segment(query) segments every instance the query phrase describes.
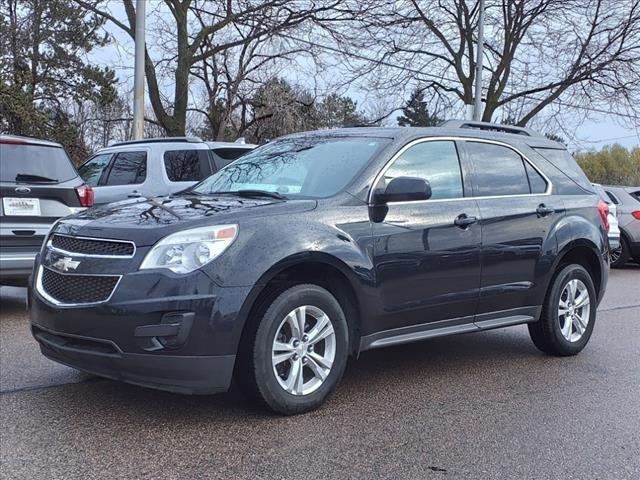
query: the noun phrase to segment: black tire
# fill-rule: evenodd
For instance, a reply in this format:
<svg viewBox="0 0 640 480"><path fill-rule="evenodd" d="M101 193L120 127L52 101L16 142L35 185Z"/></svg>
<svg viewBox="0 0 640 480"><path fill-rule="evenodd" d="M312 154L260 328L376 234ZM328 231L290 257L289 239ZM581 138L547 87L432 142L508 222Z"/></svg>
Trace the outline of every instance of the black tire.
<svg viewBox="0 0 640 480"><path fill-rule="evenodd" d="M313 284L301 284L292 287L266 301L262 317L256 329L250 333L251 337L247 347L239 360L239 367L236 372L236 379L242 390L261 404L276 412L286 415L294 415L312 410L320 406L334 390L342 377L347 363L349 338L347 322L341 306L334 296L325 289ZM335 334L335 357L328 375L315 391L302 395L295 395L286 391L277 380L272 363L272 349L274 340L283 319L296 308L309 305L319 308L330 318Z"/></svg>
<svg viewBox="0 0 640 480"><path fill-rule="evenodd" d="M548 291L539 321L528 324L530 336L536 347L543 352L551 355L562 356L576 355L586 346L593 331L596 318L597 298L593 281L588 271L580 265L572 264L563 267L555 276ZM561 331L560 320L558 313L558 307L562 293L569 282L574 279L580 280L586 287L589 294L589 302L590 308L588 324L581 338L575 342L571 342L564 337Z"/></svg>
<svg viewBox="0 0 640 480"><path fill-rule="evenodd" d="M630 251L628 243L626 239L622 235L620 239L619 255L614 259L613 255L610 256L611 260L611 268L619 268L625 265L629 261L630 257Z"/></svg>

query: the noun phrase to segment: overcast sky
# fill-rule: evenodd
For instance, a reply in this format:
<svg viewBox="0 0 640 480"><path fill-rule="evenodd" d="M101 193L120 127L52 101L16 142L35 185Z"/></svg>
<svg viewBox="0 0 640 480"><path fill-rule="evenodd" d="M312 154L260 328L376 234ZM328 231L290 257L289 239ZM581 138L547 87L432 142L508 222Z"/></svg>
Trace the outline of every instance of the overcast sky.
<svg viewBox="0 0 640 480"><path fill-rule="evenodd" d="M582 111L572 116L569 120L572 125L567 125L567 130L570 134L574 132L575 137L570 143L570 149L575 150L581 150L598 149L608 144L618 143L630 148L640 145L640 123L633 125L629 121L615 115ZM95 62L115 69L120 80L131 88L133 81L133 43L128 35L108 22L107 29L112 35L114 43L93 53L92 58ZM351 88L345 92L357 101L362 108L371 107L366 103L372 101L356 88ZM123 8L116 4L112 11L119 18L125 19ZM395 124L396 113L389 117L386 123ZM396 103L400 104L407 99L398 98ZM152 23L148 18L147 23L148 32ZM147 17L158 12L147 12ZM332 76L339 75L339 71L328 75ZM562 132L558 131L561 136L566 137Z"/></svg>

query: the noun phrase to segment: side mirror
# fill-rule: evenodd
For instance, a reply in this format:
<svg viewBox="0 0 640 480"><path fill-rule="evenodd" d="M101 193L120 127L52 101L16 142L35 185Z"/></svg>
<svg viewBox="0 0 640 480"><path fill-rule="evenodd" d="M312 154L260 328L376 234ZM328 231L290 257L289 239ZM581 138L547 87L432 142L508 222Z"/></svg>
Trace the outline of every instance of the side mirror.
<svg viewBox="0 0 640 480"><path fill-rule="evenodd" d="M380 204L395 202L426 200L430 198L432 194L431 188L429 182L421 178L413 177L396 177L390 181L385 190L377 192L374 197L375 203Z"/></svg>

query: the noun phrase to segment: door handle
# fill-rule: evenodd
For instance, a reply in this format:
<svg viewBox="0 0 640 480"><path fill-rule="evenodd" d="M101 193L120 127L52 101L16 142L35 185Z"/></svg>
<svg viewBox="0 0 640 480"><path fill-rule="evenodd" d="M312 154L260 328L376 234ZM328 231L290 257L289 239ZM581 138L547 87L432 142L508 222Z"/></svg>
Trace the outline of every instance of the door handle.
<svg viewBox="0 0 640 480"><path fill-rule="evenodd" d="M128 194L128 198L137 198L141 197L141 193L138 192L138 191L134 191Z"/></svg>
<svg viewBox="0 0 640 480"><path fill-rule="evenodd" d="M478 221L477 217L473 216L468 216L468 215L464 213L457 216L454 221L454 224L460 228L465 229L469 226L477 222Z"/></svg>
<svg viewBox="0 0 640 480"><path fill-rule="evenodd" d="M536 210L537 214L542 217L553 214L555 211L555 209L551 207L547 207L544 203L540 204Z"/></svg>

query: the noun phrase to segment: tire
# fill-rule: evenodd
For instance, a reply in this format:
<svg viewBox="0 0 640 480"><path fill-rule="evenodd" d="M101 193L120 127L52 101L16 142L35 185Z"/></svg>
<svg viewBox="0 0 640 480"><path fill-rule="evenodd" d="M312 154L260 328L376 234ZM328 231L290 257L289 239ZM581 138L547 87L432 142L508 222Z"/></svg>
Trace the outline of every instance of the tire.
<svg viewBox="0 0 640 480"><path fill-rule="evenodd" d="M312 284L301 284L292 287L266 301L266 308L262 317L239 361L237 380L242 389L261 404L276 412L286 415L298 414L318 408L333 391L342 377L346 366L349 342L347 321L339 303L333 295L323 288ZM306 326L304 335L299 333L299 318L303 318ZM321 324L325 325L320 334L314 335ZM285 359L274 366L276 356ZM321 367L329 364L330 357L334 357L329 369ZM301 377L294 373L302 372L302 381L295 382ZM275 340L278 338L278 346L287 348L276 348ZM329 325L325 324L324 316L328 317ZM326 334L324 338L313 343L318 338ZM328 333L332 327L334 334Z"/></svg>
<svg viewBox="0 0 640 480"><path fill-rule="evenodd" d="M597 298L593 281L588 271L580 265L572 264L563 267L553 279L545 300L540 320L536 322L528 324L530 336L536 347L543 352L551 355L562 356L576 355L586 346L593 331L596 318ZM576 300L580 299L583 291L588 292L588 299L582 307L573 309L568 309L571 304L569 297L571 288L570 283L577 288ZM560 315L561 301L567 306L567 315ZM571 319L569 312L576 312L575 320ZM565 328L568 324L569 328Z"/></svg>
<svg viewBox="0 0 640 480"><path fill-rule="evenodd" d="M630 257L630 251L628 243L626 239L621 235L620 242L620 246L615 252L611 252L610 256L611 264L611 268L619 268L625 265L628 261Z"/></svg>

